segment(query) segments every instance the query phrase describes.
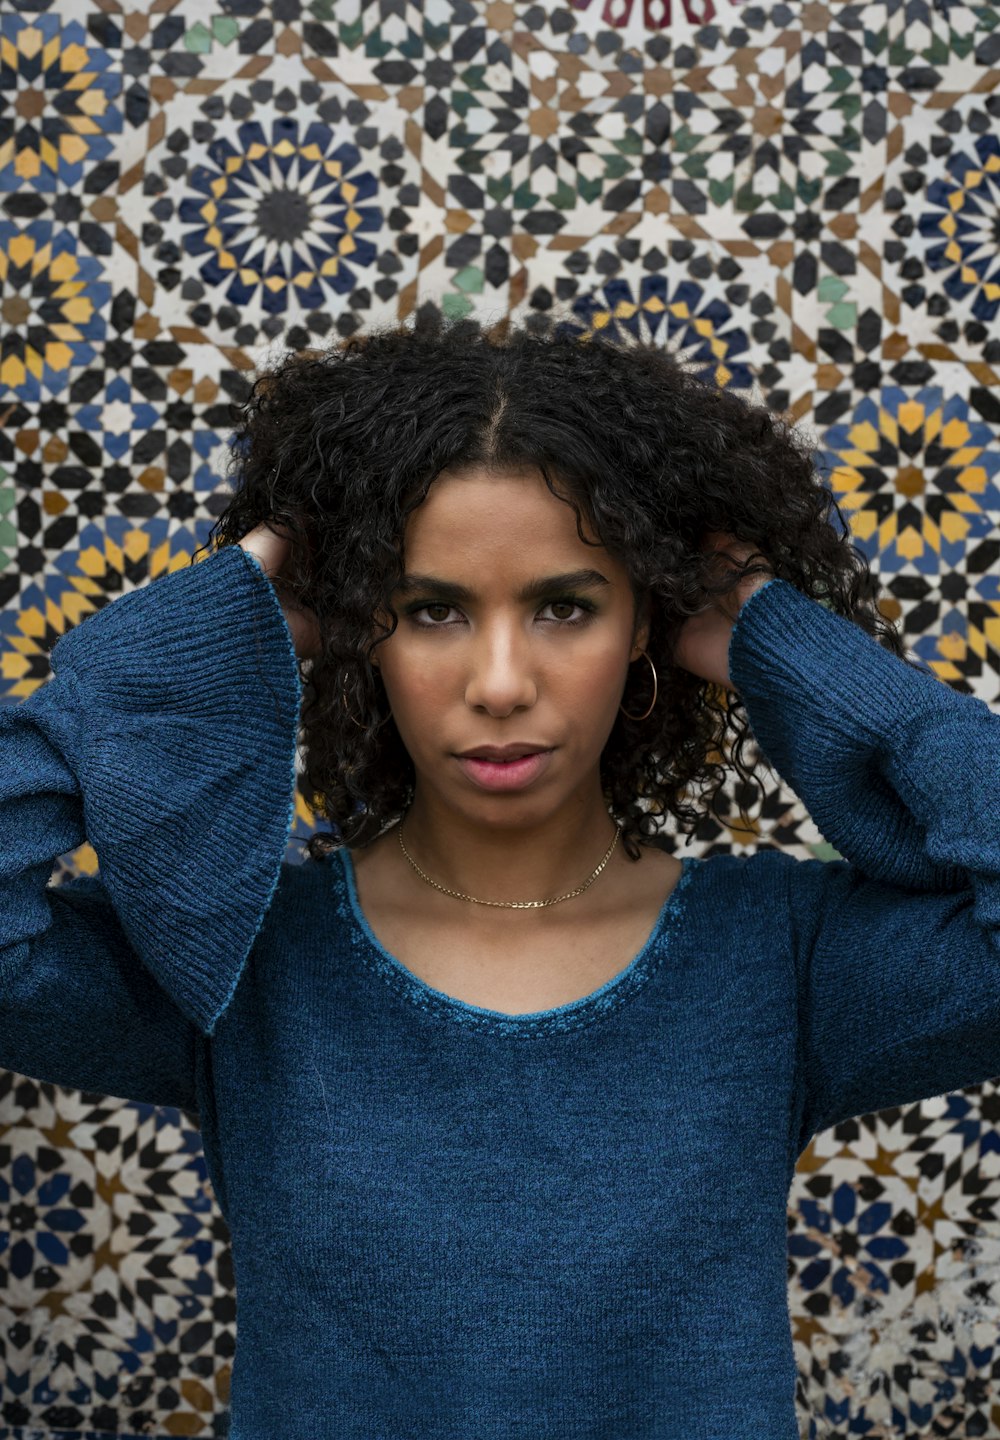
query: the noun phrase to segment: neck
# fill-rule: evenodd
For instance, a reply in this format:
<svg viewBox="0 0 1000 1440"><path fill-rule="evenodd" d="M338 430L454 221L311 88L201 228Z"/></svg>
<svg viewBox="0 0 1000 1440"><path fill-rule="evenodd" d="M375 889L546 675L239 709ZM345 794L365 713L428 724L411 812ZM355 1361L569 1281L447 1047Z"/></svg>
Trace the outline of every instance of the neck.
<svg viewBox="0 0 1000 1440"><path fill-rule="evenodd" d="M436 799L424 800L418 792L402 823L404 844L418 865L438 884L482 900L515 901L550 898L582 885L602 860L615 835L615 826L599 789L596 795L576 797L559 811L539 819L527 818L512 796L482 816L469 815L441 805ZM595 885L605 878L606 871L599 875ZM424 883L413 871L417 883Z"/></svg>

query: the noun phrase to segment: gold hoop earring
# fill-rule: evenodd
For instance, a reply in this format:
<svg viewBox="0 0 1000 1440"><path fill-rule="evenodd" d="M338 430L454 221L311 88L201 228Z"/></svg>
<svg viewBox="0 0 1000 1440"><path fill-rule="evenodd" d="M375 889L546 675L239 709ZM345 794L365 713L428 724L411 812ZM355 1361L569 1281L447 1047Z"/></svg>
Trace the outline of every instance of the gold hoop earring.
<svg viewBox="0 0 1000 1440"><path fill-rule="evenodd" d="M619 704L620 711L629 719L635 722L638 722L646 719L652 711L656 703L658 688L657 673L654 665L651 659L645 650L641 650L640 655L646 659L651 668L653 676L653 696L647 711L641 716L632 715Z"/></svg>

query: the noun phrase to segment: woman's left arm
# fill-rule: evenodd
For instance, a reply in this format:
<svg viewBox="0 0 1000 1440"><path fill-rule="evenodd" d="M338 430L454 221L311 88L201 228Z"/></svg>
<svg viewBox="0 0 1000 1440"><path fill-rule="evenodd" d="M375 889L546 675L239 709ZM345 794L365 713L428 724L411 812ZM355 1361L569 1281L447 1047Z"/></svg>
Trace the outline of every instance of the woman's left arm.
<svg viewBox="0 0 1000 1440"><path fill-rule="evenodd" d="M821 605L782 579L769 579L744 601L729 634L728 671L764 757L800 797L818 828L844 859L830 862L780 857L787 868L789 917L799 998L798 1146L840 1119L937 1095L1000 1076L1000 719L984 701L958 692L885 649L855 623Z"/></svg>

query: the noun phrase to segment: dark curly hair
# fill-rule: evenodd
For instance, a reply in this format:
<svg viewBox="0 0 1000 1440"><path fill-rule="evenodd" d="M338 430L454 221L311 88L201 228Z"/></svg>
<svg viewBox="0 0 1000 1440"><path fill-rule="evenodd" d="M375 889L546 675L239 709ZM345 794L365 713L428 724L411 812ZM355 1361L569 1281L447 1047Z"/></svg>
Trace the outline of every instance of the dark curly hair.
<svg viewBox="0 0 1000 1440"><path fill-rule="evenodd" d="M742 750L752 735L740 697L673 664L673 645L682 622L744 575L766 568L856 624L905 661L904 641L876 605L877 582L815 467L811 445L786 420L691 371L664 348L584 333L571 318L535 316L521 329L504 319L488 329L472 318L450 322L429 302L412 324L374 328L324 350L293 352L255 379L241 408L228 471L235 493L209 535L216 549L235 544L262 521L273 520L290 532L289 591L317 613L322 629L322 653L303 667L302 739L305 798L334 828L311 835L305 849L317 861L339 845L364 846L406 809L413 796L414 770L392 718L373 650L398 623L390 595L403 572L402 540L406 519L444 467L538 468L552 492L572 504L581 541L581 518L628 570L636 602L650 601L649 652L660 678L657 705L647 719L635 723L619 712L601 757L601 786L630 858L662 834L665 811L693 830L702 814L683 799L697 785L713 799L724 782L726 753L747 788L755 778ZM698 543L710 531L725 531L762 553L720 580ZM642 714L652 693L646 667L636 667L637 686L622 704Z"/></svg>

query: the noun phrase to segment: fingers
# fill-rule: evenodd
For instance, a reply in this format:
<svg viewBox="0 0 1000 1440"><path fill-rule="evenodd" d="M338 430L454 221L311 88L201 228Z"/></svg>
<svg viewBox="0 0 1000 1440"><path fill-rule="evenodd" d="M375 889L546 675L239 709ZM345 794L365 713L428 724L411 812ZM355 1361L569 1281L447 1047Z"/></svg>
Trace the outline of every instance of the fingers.
<svg viewBox="0 0 1000 1440"><path fill-rule="evenodd" d="M241 547L254 553L261 562L269 577L273 578L279 575L287 559L290 547L290 541L268 521L262 521L238 542Z"/></svg>

